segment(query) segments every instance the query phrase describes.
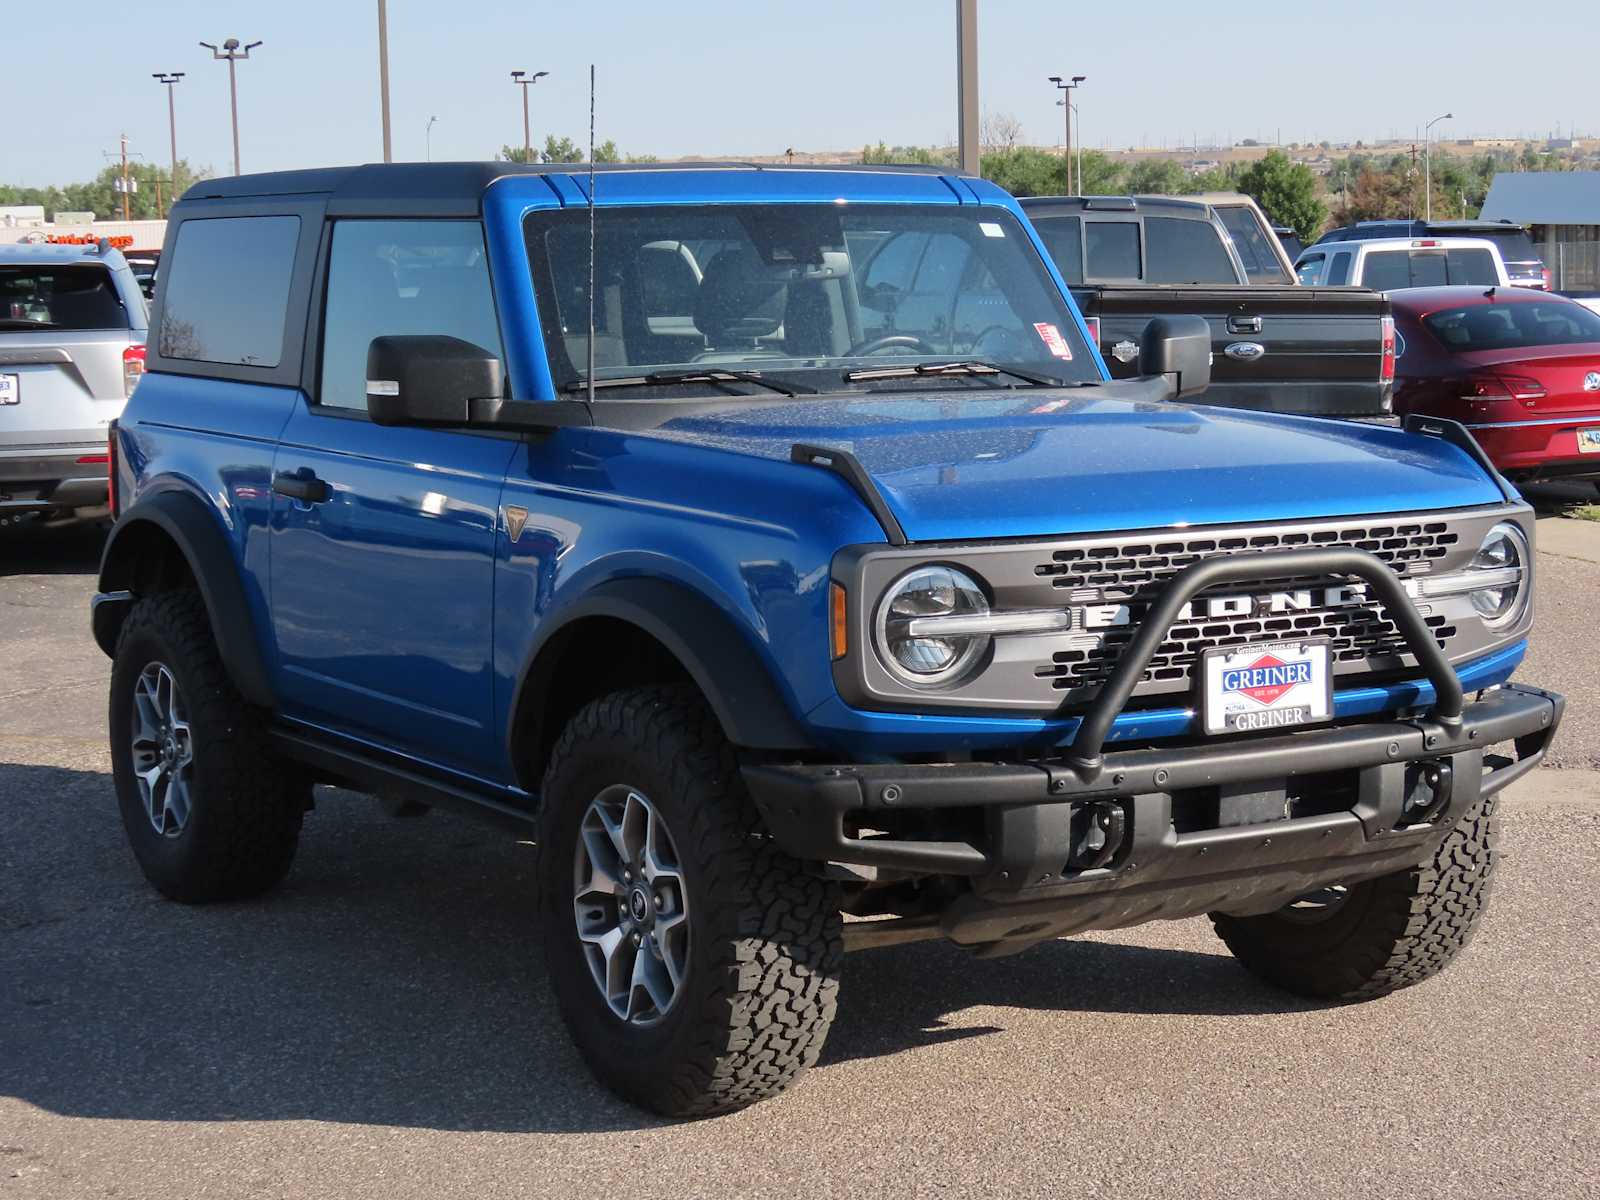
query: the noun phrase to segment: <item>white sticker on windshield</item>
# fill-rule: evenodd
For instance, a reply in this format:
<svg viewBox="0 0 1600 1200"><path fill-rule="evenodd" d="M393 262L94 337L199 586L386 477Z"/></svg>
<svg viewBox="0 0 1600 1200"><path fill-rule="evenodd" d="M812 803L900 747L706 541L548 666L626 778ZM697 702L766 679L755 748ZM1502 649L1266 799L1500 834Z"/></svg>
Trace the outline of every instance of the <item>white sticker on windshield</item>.
<svg viewBox="0 0 1600 1200"><path fill-rule="evenodd" d="M984 235L991 238L1004 238L1006 235L1004 229L999 223L993 222L980 222L979 226Z"/></svg>
<svg viewBox="0 0 1600 1200"><path fill-rule="evenodd" d="M1055 324L1041 322L1034 325L1035 330L1052 355L1060 359L1072 360L1072 353L1070 347Z"/></svg>

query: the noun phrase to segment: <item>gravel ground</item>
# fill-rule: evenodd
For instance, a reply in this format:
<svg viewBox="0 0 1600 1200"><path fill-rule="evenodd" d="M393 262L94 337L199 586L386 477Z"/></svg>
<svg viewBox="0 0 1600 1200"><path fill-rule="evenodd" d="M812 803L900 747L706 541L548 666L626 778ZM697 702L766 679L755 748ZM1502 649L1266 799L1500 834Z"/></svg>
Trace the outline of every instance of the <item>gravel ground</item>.
<svg viewBox="0 0 1600 1200"><path fill-rule="evenodd" d="M1569 694L1558 760L1573 769L1539 772L1508 798L1496 899L1462 962L1424 986L1360 1007L1313 1006L1268 990L1236 967L1203 921L1174 922L1050 943L1012 959L980 963L945 945L914 945L849 958L839 1019L821 1065L781 1099L712 1122L659 1122L615 1100L592 1081L566 1039L538 964L528 848L448 813L395 822L366 797L325 792L285 888L265 901L191 910L159 900L140 879L113 813L103 736L105 663L85 634L95 541L13 537L0 546L0 786L11 835L0 844L0 1195L26 1197L467 1197L592 1195L605 1189L670 1195L1318 1196L1600 1196L1600 1041L1593 931L1600 918L1600 774L1595 671L1586 663L1600 564L1543 553L1540 625L1523 676Z"/></svg>

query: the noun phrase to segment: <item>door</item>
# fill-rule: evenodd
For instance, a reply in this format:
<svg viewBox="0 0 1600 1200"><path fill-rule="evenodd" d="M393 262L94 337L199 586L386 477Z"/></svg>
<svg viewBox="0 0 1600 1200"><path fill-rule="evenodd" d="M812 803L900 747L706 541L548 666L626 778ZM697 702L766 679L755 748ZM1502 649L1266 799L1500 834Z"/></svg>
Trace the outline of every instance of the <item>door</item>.
<svg viewBox="0 0 1600 1200"><path fill-rule="evenodd" d="M481 227L477 221L342 220L332 225L319 365L310 404L300 406L281 435L274 465L270 575L279 690L287 715L459 769L484 771L501 756L491 726L493 560L501 486L517 441L500 435L376 426L366 417L365 356L371 338L385 334L446 334L501 352Z"/></svg>

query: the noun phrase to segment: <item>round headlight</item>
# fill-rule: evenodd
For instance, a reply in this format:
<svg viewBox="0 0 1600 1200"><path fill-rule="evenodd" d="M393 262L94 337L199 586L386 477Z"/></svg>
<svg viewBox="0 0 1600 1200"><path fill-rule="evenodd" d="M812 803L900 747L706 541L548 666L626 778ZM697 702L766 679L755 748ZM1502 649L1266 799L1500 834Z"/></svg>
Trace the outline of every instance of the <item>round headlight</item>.
<svg viewBox="0 0 1600 1200"><path fill-rule="evenodd" d="M902 576L889 588L879 606L875 624L878 650L886 666L902 681L921 688L950 683L968 672L988 646L990 638L986 633L961 632L958 618L985 617L989 612L988 600L977 582L959 569L941 565L922 566Z"/></svg>
<svg viewBox="0 0 1600 1200"><path fill-rule="evenodd" d="M1496 524L1488 533L1468 567L1470 573L1482 573L1485 585L1471 591L1472 605L1488 626L1497 627L1512 623L1521 614L1529 588L1531 567L1528 543L1522 531L1512 523Z"/></svg>

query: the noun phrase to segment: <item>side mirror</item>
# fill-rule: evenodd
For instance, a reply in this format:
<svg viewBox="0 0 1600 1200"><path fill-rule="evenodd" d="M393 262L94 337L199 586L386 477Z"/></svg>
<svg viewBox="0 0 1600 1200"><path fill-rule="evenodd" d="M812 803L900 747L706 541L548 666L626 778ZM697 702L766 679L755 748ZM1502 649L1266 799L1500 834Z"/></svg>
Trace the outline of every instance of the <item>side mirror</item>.
<svg viewBox="0 0 1600 1200"><path fill-rule="evenodd" d="M503 390L503 367L498 357L481 347L455 337L436 335L387 335L371 339L367 357L367 408L372 421L381 425L468 425L473 401L500 401Z"/></svg>
<svg viewBox="0 0 1600 1200"><path fill-rule="evenodd" d="M1182 399L1200 394L1209 387L1212 361L1211 330L1206 320L1198 316L1157 317L1147 324L1140 339L1139 369L1141 375L1169 377L1173 386L1172 399Z"/></svg>

